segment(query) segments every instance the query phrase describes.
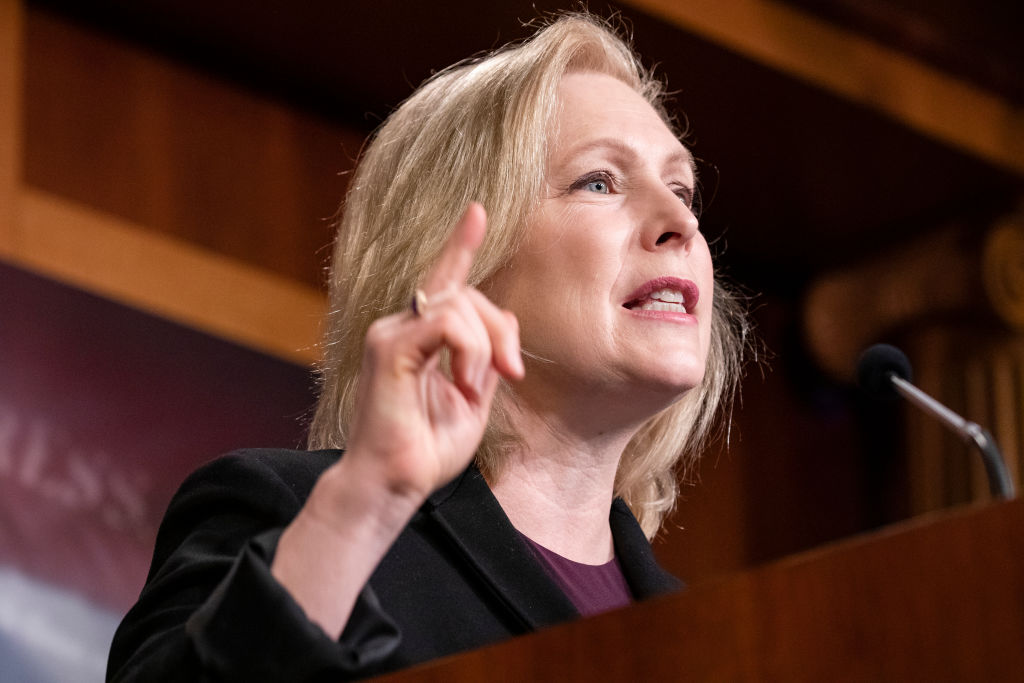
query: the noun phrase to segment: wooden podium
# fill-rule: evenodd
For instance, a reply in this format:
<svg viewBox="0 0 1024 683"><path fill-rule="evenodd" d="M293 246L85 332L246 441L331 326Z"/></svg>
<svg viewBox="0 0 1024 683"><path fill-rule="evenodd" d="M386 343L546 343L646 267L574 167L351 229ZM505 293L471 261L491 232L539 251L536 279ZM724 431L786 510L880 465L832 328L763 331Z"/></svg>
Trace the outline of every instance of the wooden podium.
<svg viewBox="0 0 1024 683"><path fill-rule="evenodd" d="M392 682L577 681L1024 681L1024 502L1012 501L934 514L784 559L763 567L692 586L688 591L419 666L376 680Z"/></svg>

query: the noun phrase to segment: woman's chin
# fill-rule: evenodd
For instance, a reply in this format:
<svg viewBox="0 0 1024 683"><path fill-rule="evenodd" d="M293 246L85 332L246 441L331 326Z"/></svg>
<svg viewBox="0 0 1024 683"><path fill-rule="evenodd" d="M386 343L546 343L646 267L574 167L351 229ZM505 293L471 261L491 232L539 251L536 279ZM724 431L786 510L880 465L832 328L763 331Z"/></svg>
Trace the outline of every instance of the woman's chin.
<svg viewBox="0 0 1024 683"><path fill-rule="evenodd" d="M636 379L642 384L649 384L653 388L669 394L685 394L702 383L705 372L705 363L700 359L688 355L666 362L658 363L656 367L643 369Z"/></svg>
<svg viewBox="0 0 1024 683"><path fill-rule="evenodd" d="M677 367L675 372L636 377L632 385L624 390L622 400L630 403L637 411L642 412L648 416L653 415L672 405L700 386L704 375L702 367L690 372L683 372Z"/></svg>

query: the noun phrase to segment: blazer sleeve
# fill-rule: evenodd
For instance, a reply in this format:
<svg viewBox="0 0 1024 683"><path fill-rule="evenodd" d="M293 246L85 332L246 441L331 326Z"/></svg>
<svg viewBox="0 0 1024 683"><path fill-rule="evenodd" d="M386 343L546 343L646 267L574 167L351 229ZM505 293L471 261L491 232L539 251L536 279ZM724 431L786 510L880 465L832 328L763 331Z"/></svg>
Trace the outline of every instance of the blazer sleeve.
<svg viewBox="0 0 1024 683"><path fill-rule="evenodd" d="M108 662L107 681L145 681L308 681L353 679L366 675L396 648L402 636L393 620L382 611L369 585L363 588L343 635L335 642L313 623L269 571L280 533L299 511L320 473L334 459L324 454L283 451L249 451L232 454L211 463L189 477L172 500L159 531L150 574L136 605L129 611L115 634Z"/></svg>

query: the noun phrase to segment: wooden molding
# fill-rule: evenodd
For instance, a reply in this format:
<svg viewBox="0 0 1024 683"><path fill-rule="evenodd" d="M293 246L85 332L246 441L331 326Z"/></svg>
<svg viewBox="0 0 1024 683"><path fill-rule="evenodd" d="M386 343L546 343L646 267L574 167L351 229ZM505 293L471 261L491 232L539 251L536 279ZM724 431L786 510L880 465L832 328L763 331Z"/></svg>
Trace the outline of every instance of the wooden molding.
<svg viewBox="0 0 1024 683"><path fill-rule="evenodd" d="M7 246L12 242L14 230L18 222L18 189L20 181L21 153L20 149L22 132L20 124L22 108L21 103L22 89L21 85L22 63L21 41L22 37L22 9L21 0L0 0L0 45L5 46L0 52L0 122L0 256L5 255Z"/></svg>
<svg viewBox="0 0 1024 683"><path fill-rule="evenodd" d="M919 132L1015 172L1024 174L1024 110L1000 97L944 73L928 65L858 35L769 0L626 0L626 3L745 56L885 114Z"/></svg>
<svg viewBox="0 0 1024 683"><path fill-rule="evenodd" d="M22 221L15 240L7 245L7 256L15 263L67 283L293 362L308 364L316 361L320 322L325 314L325 297L315 289L100 212L29 187L21 193Z"/></svg>
<svg viewBox="0 0 1024 683"><path fill-rule="evenodd" d="M985 319L999 328L1020 334L1024 326L1024 225L1018 217L1010 216L983 232L962 226L953 225L869 261L824 275L810 286L804 302L804 328L809 350L822 366L837 378L851 379L855 360L862 349L897 331L939 318L969 320L973 324Z"/></svg>

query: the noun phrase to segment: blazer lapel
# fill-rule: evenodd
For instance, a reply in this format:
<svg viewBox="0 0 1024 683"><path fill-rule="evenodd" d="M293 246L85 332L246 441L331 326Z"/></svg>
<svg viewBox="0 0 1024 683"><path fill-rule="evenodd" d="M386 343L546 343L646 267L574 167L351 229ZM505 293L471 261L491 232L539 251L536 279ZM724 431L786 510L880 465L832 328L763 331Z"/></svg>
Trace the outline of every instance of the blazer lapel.
<svg viewBox="0 0 1024 683"><path fill-rule="evenodd" d="M469 566L473 568L481 580L524 626L524 631L533 630L579 617L578 612L564 593L548 576L511 523L490 490L485 480L475 466L471 466L465 473L432 495L424 510L450 538Z"/></svg>
<svg viewBox="0 0 1024 683"><path fill-rule="evenodd" d="M626 503L620 499L614 499L610 515L610 521L616 552L625 577L637 601L657 595L681 590L685 586L680 580L660 567L655 558L650 543Z"/></svg>
<svg viewBox="0 0 1024 683"><path fill-rule="evenodd" d="M509 520L476 467L471 465L464 473L432 495L424 506L424 512L436 523L480 579L522 624L525 630L533 630L580 617L579 613L559 586L550 578ZM636 600L681 590L684 584L658 565L649 542L625 502L615 498L609 516L616 552L624 575Z"/></svg>

